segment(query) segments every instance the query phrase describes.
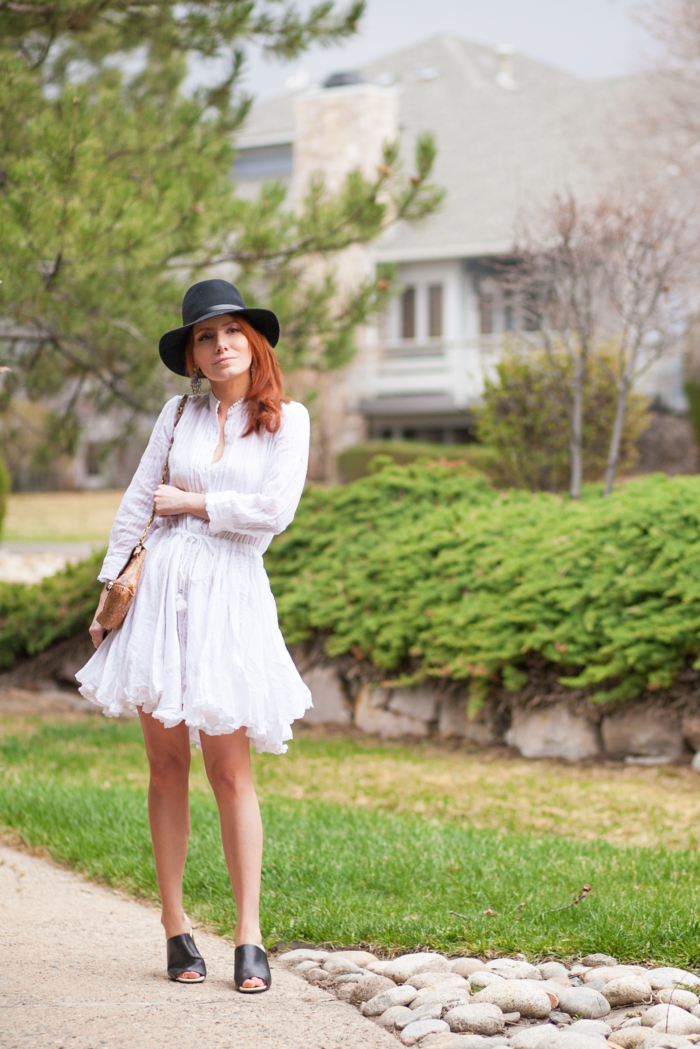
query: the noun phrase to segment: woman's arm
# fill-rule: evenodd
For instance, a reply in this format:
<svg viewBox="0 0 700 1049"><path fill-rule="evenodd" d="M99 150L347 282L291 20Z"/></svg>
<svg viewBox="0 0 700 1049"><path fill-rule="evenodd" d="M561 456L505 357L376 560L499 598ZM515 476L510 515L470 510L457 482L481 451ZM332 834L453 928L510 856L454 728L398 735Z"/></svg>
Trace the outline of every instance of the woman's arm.
<svg viewBox="0 0 700 1049"><path fill-rule="evenodd" d="M98 622L97 617L103 609L107 594L107 583L105 583L99 599L98 605L92 622L89 628L89 633L93 642L94 647L97 649L104 639L105 633L105 628Z"/></svg>
<svg viewBox="0 0 700 1049"><path fill-rule="evenodd" d="M154 492L161 479L177 408L180 398L176 396L165 405L155 425L147 447L132 480L123 497L110 533L109 546L98 579L105 582L116 578L122 570L146 524L154 502Z"/></svg>
<svg viewBox="0 0 700 1049"><path fill-rule="evenodd" d="M285 406L280 431L276 434L264 480L259 493L243 494L233 491L209 493L203 496L187 495L192 500L190 512L209 519L211 533L232 532L254 535L264 533L278 534L286 528L293 518L304 488L308 466L310 427L308 411L296 401Z"/></svg>

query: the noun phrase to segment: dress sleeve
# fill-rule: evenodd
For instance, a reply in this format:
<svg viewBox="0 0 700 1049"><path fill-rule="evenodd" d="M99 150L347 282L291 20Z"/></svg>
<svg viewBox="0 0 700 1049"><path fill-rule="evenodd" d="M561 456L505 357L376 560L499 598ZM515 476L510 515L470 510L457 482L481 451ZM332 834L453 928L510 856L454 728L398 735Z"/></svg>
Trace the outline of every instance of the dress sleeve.
<svg viewBox="0 0 700 1049"><path fill-rule="evenodd" d="M205 498L211 533L232 532L255 535L261 533L280 534L291 523L303 492L308 466L310 435L309 411L297 401L285 406L282 424L273 441L268 465L260 491L252 494L243 494L233 491L208 493Z"/></svg>
<svg viewBox="0 0 700 1049"><path fill-rule="evenodd" d="M110 533L108 549L98 579L103 582L115 579L123 569L146 524L153 506L154 491L160 482L174 422L176 409L180 399L176 396L166 403L157 420L139 465L122 499ZM152 527L156 528L160 522L156 519Z"/></svg>

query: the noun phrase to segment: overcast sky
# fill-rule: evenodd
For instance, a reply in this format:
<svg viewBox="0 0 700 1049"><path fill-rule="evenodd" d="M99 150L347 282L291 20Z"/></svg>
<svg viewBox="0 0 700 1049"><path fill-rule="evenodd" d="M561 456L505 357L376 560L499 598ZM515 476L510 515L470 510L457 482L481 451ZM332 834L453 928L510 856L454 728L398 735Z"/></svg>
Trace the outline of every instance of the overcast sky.
<svg viewBox="0 0 700 1049"><path fill-rule="evenodd" d="M584 77L601 77L621 75L638 70L648 63L653 45L630 15L641 0L369 0L360 34L341 47L330 49L315 48L288 66L273 63L251 54L245 86L258 100L285 92L285 80L301 69L314 81L322 80L329 72L355 68L365 62L418 43L438 33L447 33L489 45L510 44L518 51ZM300 7L308 8L310 0L300 0Z"/></svg>

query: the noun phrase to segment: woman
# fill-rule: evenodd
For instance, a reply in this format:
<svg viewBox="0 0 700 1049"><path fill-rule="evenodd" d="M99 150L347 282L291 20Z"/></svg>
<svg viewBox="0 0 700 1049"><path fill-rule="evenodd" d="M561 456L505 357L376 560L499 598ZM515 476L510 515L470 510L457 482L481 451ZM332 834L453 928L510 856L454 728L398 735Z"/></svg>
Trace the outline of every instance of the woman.
<svg viewBox="0 0 700 1049"><path fill-rule="evenodd" d="M263 830L250 767L250 740L259 752L284 753L292 724L312 702L284 644L262 557L272 538L291 523L305 483L309 446L309 416L302 404L283 398L281 376L273 349L279 338L278 320L270 310L246 308L237 288L223 280L208 280L190 287L183 300L183 326L162 336L159 347L162 360L173 373L191 376L193 391L174 430L180 397L172 398L161 412L139 466L117 512L100 578L105 584L90 632L97 651L77 675L81 692L110 716L138 710L150 767L149 817L167 946L169 977L180 982L201 982L207 974L182 905L182 880L188 845L190 743L198 743L219 810L224 852L237 910L234 984L237 990L254 993L269 990L271 979L258 922ZM98 620L109 584L124 568L154 505L157 517L146 544L147 554L137 592L121 628L106 635ZM172 435L168 485L160 483ZM199 395L201 375L210 381L212 393Z"/></svg>

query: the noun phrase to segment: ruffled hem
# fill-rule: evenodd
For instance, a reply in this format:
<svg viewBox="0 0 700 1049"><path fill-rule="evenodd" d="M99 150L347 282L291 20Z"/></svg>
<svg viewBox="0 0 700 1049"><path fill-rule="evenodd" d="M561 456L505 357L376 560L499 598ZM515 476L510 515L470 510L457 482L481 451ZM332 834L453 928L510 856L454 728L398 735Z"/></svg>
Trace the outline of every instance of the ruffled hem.
<svg viewBox="0 0 700 1049"><path fill-rule="evenodd" d="M162 530L150 542L138 591L121 629L109 633L87 664L76 675L80 693L111 718L141 709L159 719L167 729L183 722L189 727L190 741L200 747L199 731L212 735L229 734L243 727L258 753L284 754L292 735L291 724L312 706L311 695L293 663L278 626L275 604L260 553L246 544Z"/></svg>

